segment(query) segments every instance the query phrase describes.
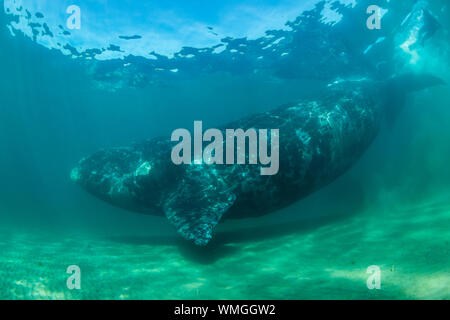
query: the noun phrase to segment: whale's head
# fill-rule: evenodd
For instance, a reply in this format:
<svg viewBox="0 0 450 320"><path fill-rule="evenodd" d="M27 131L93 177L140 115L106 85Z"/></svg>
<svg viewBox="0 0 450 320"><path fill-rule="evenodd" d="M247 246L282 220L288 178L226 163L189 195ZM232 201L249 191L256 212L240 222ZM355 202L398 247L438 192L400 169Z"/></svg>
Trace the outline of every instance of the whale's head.
<svg viewBox="0 0 450 320"><path fill-rule="evenodd" d="M164 161L150 153L145 153L132 147L130 148L118 148L103 150L81 160L72 170L70 176L71 180L81 186L91 194L113 205L132 211L148 214L163 215L162 205L166 197L178 183L179 169L169 161Z"/></svg>

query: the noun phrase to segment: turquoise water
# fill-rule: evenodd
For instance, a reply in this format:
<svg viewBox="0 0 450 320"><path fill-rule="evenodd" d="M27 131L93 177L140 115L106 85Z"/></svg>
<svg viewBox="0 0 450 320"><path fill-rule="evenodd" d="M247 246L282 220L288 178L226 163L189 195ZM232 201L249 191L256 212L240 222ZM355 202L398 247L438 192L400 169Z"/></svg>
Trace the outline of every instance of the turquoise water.
<svg viewBox="0 0 450 320"><path fill-rule="evenodd" d="M436 0L427 3L442 27L412 54L397 48L394 53L374 47L364 56L364 50L382 36L390 37L411 9L414 1L391 4L379 0L379 6L390 9L383 19L383 28L373 34L365 28L365 1L343 4L341 20L321 8L319 19L334 17L335 21L284 26L286 21L295 21L303 11L314 9L314 1L281 1L278 5L257 1L248 2L244 11L237 2L211 2L201 8L177 2L150 8L136 0L133 6L114 1L103 7L94 1L78 1L87 18L79 32L71 31L71 36L57 36L58 25L65 23L67 2L57 6L51 1L22 1L34 18L46 21L54 36L42 36L42 21L38 38L19 25L10 30L12 14L0 14L0 178L0 299L448 299L450 295L450 199L449 194L450 118L448 86L434 87L411 95L397 121L387 123L374 143L354 168L329 186L290 207L260 218L228 221L218 226L215 239L207 248L197 248L182 240L164 218L140 215L113 207L91 196L70 181L70 172L79 159L103 148L120 146L156 136L168 136L176 128L190 128L194 120L201 119L210 127L301 98L314 96L323 87L339 78L368 76L382 78L393 72L411 71L432 73L449 82L449 38L448 3ZM369 290L366 285L367 269L371 264L381 267L381 290ZM82 270L81 290L69 290L66 285L69 265L78 265ZM121 46L123 61L112 55L95 56L89 49L105 48L109 45ZM148 41L153 33L164 34L160 42ZM237 11L246 13L236 23L231 19ZM143 40L126 40L118 37L140 35ZM169 25L162 13L172 12ZM208 50L222 43L223 50ZM41 12L45 18L36 18L36 12ZM13 1L4 1L7 8Z"/></svg>

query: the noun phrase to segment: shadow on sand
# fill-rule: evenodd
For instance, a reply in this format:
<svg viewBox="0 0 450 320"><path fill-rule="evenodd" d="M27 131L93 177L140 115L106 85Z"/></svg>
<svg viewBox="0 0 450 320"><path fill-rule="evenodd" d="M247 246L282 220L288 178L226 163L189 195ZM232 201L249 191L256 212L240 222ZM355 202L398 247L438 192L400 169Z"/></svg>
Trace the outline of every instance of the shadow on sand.
<svg viewBox="0 0 450 320"><path fill-rule="evenodd" d="M241 244L256 242L293 234L304 234L323 226L335 223L341 220L347 219L355 214L364 210L365 202L364 193L357 182L349 191L348 181L334 185L332 188L327 188L294 205L266 216L254 219L230 220L218 226L215 237L207 247L199 247L176 236L120 236L110 237L112 241L137 245L164 246L175 246L185 258L200 264L211 264L227 256L234 254L243 249ZM343 184L348 187L343 189Z"/></svg>

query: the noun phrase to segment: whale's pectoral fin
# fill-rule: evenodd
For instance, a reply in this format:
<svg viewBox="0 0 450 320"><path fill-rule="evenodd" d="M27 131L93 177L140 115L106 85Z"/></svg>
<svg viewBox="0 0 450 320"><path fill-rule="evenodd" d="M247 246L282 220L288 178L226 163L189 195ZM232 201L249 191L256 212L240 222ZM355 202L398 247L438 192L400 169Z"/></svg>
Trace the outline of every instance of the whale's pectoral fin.
<svg viewBox="0 0 450 320"><path fill-rule="evenodd" d="M233 204L235 200L235 195L228 189L224 183L215 179L205 179L205 177L195 178L185 179L171 195L165 204L164 209L166 215L168 219L176 228L179 233L185 238L193 241L197 245L203 246L208 244L212 237L214 227L217 225L224 214Z"/></svg>

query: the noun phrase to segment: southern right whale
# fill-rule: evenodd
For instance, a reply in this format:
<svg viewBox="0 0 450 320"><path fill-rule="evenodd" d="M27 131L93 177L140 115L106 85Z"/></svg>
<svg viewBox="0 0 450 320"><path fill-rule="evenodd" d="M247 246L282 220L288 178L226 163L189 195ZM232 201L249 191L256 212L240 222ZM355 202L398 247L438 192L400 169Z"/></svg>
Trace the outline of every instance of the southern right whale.
<svg viewBox="0 0 450 320"><path fill-rule="evenodd" d="M174 144L169 137L157 138L127 147L102 150L82 160L72 171L71 178L92 194L114 205L141 213L166 216L182 236L198 245L205 245L211 240L214 228L222 219L260 216L292 204L332 182L353 166L376 137L385 116L396 114L402 109L407 92L443 83L439 79L430 75L407 74L382 82L364 79L335 83L326 88L321 96L280 107L271 111L250 116L222 127L222 133L227 128L262 129L279 128L279 171L277 175L265 176L260 174L261 165L211 165L205 164L175 165L171 160L171 151Z"/></svg>

